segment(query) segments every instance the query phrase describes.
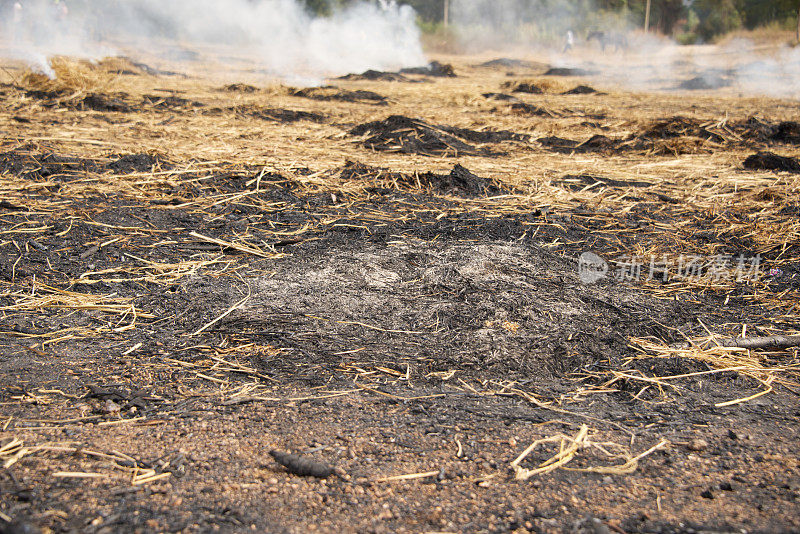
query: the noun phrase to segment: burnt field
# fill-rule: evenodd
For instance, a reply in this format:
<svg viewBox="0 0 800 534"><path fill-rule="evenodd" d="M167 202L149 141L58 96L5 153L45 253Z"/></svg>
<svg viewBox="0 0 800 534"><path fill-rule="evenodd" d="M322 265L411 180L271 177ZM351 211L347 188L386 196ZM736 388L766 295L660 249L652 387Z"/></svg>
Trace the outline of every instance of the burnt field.
<svg viewBox="0 0 800 534"><path fill-rule="evenodd" d="M636 93L596 85L592 74L516 60L459 57L396 73L358 72L313 88L220 79L116 58L93 64L59 59L54 81L8 64L0 86L0 521L42 532L768 532L800 530L800 463L798 459L800 292L800 117L796 101L739 96L732 88Z"/></svg>

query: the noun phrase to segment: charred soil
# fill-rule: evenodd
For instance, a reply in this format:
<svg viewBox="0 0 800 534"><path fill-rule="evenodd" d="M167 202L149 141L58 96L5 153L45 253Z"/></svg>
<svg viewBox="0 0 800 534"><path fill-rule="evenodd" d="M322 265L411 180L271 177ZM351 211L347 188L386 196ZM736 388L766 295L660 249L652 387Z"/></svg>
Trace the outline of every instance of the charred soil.
<svg viewBox="0 0 800 534"><path fill-rule="evenodd" d="M509 59L483 65L467 57L462 63L402 75L431 77L430 83L408 84L366 73L330 88L264 90L242 83L227 85L107 62L107 69L127 70L118 92L94 88L96 103L9 83L0 92L0 398L0 529L63 532L654 532L794 531L799 529L798 348L737 349L721 339L797 334L800 323L800 221L796 108L777 101L738 101L707 100L624 93L539 94L530 87L505 101L487 98L507 81L488 67L526 67Z"/></svg>

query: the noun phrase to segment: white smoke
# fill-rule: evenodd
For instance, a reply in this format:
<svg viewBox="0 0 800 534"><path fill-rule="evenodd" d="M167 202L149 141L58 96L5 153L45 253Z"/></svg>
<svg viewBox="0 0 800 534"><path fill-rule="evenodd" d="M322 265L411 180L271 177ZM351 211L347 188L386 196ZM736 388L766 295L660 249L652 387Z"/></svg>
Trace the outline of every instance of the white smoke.
<svg viewBox="0 0 800 534"><path fill-rule="evenodd" d="M568 31L584 35L593 29L604 28L608 30L624 29L628 24L624 17L603 12L597 9L592 0L452 0L450 12L453 25L460 38L462 45L469 49L479 47L484 48L534 47L551 45L557 43L562 46L564 37Z"/></svg>
<svg viewBox="0 0 800 534"><path fill-rule="evenodd" d="M752 42L743 40L733 42L723 49L736 58L734 66L736 82L743 92L750 94L757 94L778 97L800 98L800 48L784 45L776 50L760 50Z"/></svg>
<svg viewBox="0 0 800 534"><path fill-rule="evenodd" d="M0 16L0 29L12 43L5 49L5 55L31 62L46 72L49 67L43 59L57 55L68 55L97 59L123 50L128 55L143 54L175 57L175 50L218 50L221 56L246 57L262 70L283 78L331 76L370 69L393 70L425 63L414 11L409 7L386 1L381 7L375 2L363 1L334 12L330 17L314 17L295 0L78 0L68 4L68 12L50 0L19 0L22 6L20 15Z"/></svg>
<svg viewBox="0 0 800 534"><path fill-rule="evenodd" d="M469 52L491 52L544 59L554 66L578 68L598 72L597 83L636 89L672 91L684 89L693 82L701 87L704 83L732 94L765 95L780 97L800 98L800 48L781 45L758 47L746 40L736 40L723 46L713 45L681 46L670 39L652 32L645 34L642 28L623 13L611 13L598 8L593 0L451 0L452 29L458 37L463 50ZM605 51L600 40L586 38L594 31L604 32L607 38ZM628 46L618 48L613 42L623 35ZM569 46L567 32L574 34L574 47Z"/></svg>

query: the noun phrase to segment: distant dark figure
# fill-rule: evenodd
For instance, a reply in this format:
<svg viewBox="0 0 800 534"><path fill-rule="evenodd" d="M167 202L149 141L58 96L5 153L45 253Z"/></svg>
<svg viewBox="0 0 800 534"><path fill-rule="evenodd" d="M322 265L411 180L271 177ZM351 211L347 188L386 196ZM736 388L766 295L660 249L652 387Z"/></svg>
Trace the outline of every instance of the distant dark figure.
<svg viewBox="0 0 800 534"><path fill-rule="evenodd" d="M605 53L606 48L614 47L614 51L626 50L629 45L628 40L626 36L618 32L592 31L587 35L587 42L596 39Z"/></svg>

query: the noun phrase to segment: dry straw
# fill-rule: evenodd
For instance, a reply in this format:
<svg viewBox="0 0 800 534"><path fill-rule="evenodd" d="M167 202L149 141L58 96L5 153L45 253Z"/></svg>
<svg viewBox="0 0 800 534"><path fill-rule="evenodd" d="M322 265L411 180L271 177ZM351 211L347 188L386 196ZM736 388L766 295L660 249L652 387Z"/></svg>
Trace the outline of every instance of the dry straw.
<svg viewBox="0 0 800 534"><path fill-rule="evenodd" d="M391 107L300 98L288 88L256 81L255 90L226 86L203 77L160 76L123 58L93 64L60 57L54 61L55 81L30 74L19 76L0 107L22 120L2 143L3 151L25 161L26 171L0 174L0 199L31 220L0 231L0 243L23 250L35 236L54 227L36 220L43 216L66 223L56 235L66 237L83 225L97 225L90 214L75 209L88 199L105 198L216 219L225 209L236 207L259 215L305 210L309 216L291 223L264 225L257 215L243 232L217 236L184 228L156 243L168 247L208 245L207 251L187 252L178 260L154 261L135 247L136 239L165 232L150 225L96 227L113 234L93 244L101 251L111 243L126 246L130 263L82 273L70 282L76 288L128 282L167 285L197 274L228 275L253 260L275 261L282 256L275 245L317 239L331 228L354 227L368 232L377 224L468 215L478 218L526 217L527 235L558 252L591 247L585 237L602 238L609 259L633 254L645 258L682 254L709 258L743 242L752 244L752 252L769 258L758 278L744 283L731 276L676 277L667 283L642 284L636 287L664 300L704 293L737 296L766 309L775 334L786 334L800 319L800 294L790 286L777 290L766 272L800 262L800 222L796 215L796 199L800 197L800 174L745 171L741 163L753 150L745 125L752 114L753 100L694 97L696 109L725 111L690 111L682 95L638 95L610 90L602 96L572 96L559 94L577 81L552 79L529 72L515 80L544 86L544 95L514 94L515 98L549 112L542 116L522 115L509 104L483 97L484 93L508 91L506 70L478 68L466 62L455 65L459 78L416 83L333 81L340 88L370 90L388 97ZM353 126L385 118L396 113L429 123L485 131L507 130L529 135L531 140L480 145L506 154L499 158L478 155L456 158L371 150L347 133ZM710 370L741 373L760 381L765 392L777 384L794 388L796 367L765 363L763 352L700 345L681 349L653 340L633 340L651 356L691 358L709 364ZM45 309L92 309L124 321L111 329L131 327L144 315L125 299L41 287L33 292L7 283L5 313L30 312ZM428 172L447 174L456 162L506 190L491 198L467 198L426 187L419 177ZM128 112L76 110L69 105L90 94L123 99ZM157 161L152 168L131 173L114 171L109 165L124 154L149 154ZM54 176L37 177L43 155L55 153L86 163L79 171L65 164ZM319 113L325 120L282 123L262 118L265 108ZM431 201L374 203L376 189L433 195ZM773 117L800 118L780 102L761 100L756 106ZM614 150L580 151L599 132L616 143ZM557 137L574 141L578 150L557 152L537 139ZM341 172L347 161L364 163L375 171L356 178ZM90 332L70 330L47 334L49 342L68 340ZM644 387L669 387L665 377L640 377ZM301 204L276 198L267 193L279 189L292 192ZM607 380L632 380L633 373L622 370ZM243 175L233 191L222 177ZM330 198L331 204L302 205L311 199ZM565 234L551 242L540 238L551 231ZM667 124L669 136L648 134ZM52 97L36 97L33 91L53 92ZM67 110L81 120L63 121ZM57 132L47 122L59 123Z"/></svg>
<svg viewBox="0 0 800 534"><path fill-rule="evenodd" d="M46 454L58 457L82 457L99 463L103 466L109 465L117 472L121 471L129 474L131 485L140 485L154 482L171 476L171 472L165 471L159 472L155 469L147 467L133 457L117 451L105 453L67 444L46 444L26 447L24 441L13 437L10 441L0 447L0 458L3 462L3 467L7 469L27 457ZM58 470L50 475L57 478L98 479L113 478L114 471L100 472L74 471ZM169 467L167 463L163 468Z"/></svg>
<svg viewBox="0 0 800 534"><path fill-rule="evenodd" d="M589 429L587 425L582 425L574 437L570 437L560 433L556 435L535 441L520 454L510 465L515 474L516 480L526 480L534 476L544 474L561 468L575 471L611 475L620 475L631 474L637 469L640 460L658 450L668 445L668 441L662 440L642 453L633 456L628 453L626 448L612 442L594 442L589 437ZM596 466L576 468L569 468L565 466L578 456L581 451L590 449L597 451L610 458L620 458L624 460L623 464L604 466ZM558 452L533 469L523 468L520 464L540 446L548 443L558 443Z"/></svg>

